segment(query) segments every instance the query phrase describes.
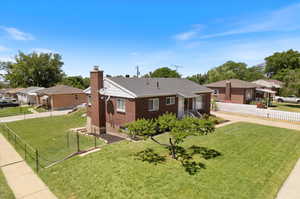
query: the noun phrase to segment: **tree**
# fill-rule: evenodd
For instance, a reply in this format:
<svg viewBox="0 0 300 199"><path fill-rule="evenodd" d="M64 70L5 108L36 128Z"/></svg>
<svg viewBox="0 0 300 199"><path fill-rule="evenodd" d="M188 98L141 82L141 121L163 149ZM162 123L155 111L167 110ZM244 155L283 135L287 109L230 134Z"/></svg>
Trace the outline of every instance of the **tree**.
<svg viewBox="0 0 300 199"><path fill-rule="evenodd" d="M84 78L81 76L68 76L63 78L61 83L65 85L67 85L78 88L83 89L84 89L88 88L90 83L90 79L88 77Z"/></svg>
<svg viewBox="0 0 300 199"><path fill-rule="evenodd" d="M208 75L206 74L195 74L197 75L193 75L186 78L197 83L201 85L207 83L208 81Z"/></svg>
<svg viewBox="0 0 300 199"><path fill-rule="evenodd" d="M182 76L175 70L173 70L167 67L162 67L155 70L156 71L150 72L151 73L145 75L145 77L147 76L153 78L179 78Z"/></svg>
<svg viewBox="0 0 300 199"><path fill-rule="evenodd" d="M290 70L300 69L300 53L291 49L290 50L281 52L277 52L270 56L265 58L266 63L265 70L269 78L274 78L283 81L285 76L289 73Z"/></svg>
<svg viewBox="0 0 300 199"><path fill-rule="evenodd" d="M264 74L264 70L262 67L258 66L248 67L245 63L239 62L229 61L219 66L208 71L207 76L206 74L207 77L203 76L207 79L205 83L209 83L223 80L232 79L238 79L248 81L252 81L265 78Z"/></svg>
<svg viewBox="0 0 300 199"><path fill-rule="evenodd" d="M167 116L161 116L161 118L156 122L152 120L140 119L134 122L127 124L126 126L128 130L131 137L140 136L147 138L149 138L156 143L168 148L172 154L172 158L177 159L177 149L179 149L179 145L184 142L185 139L189 136L195 136L206 135L210 133L214 132L214 124L211 120L199 119L200 118L186 117L181 120L174 120L174 116L170 114L165 115ZM156 129L160 129L169 130L170 134L169 142L168 144L164 144L157 140L153 135L157 134ZM166 124L166 120L173 124L171 125ZM155 126L159 124L158 128Z"/></svg>
<svg viewBox="0 0 300 199"><path fill-rule="evenodd" d="M208 83L214 82L222 80L231 79L244 79L246 75L247 71L247 66L245 63L239 62L229 61L225 63L224 64L217 67L208 71L207 76L208 74Z"/></svg>
<svg viewBox="0 0 300 199"><path fill-rule="evenodd" d="M244 80L249 81L254 81L260 79L264 79L265 77L264 72L264 68L260 66L255 66L247 68L246 74L245 75Z"/></svg>
<svg viewBox="0 0 300 199"><path fill-rule="evenodd" d="M287 72L283 79L285 83L284 87L281 90L282 95L286 96L291 95L293 95L300 96L300 69L295 69L297 70L291 70L287 71Z"/></svg>
<svg viewBox="0 0 300 199"><path fill-rule="evenodd" d="M0 68L6 72L4 75L5 80L10 82L10 86L15 87L26 87L33 86L48 87L52 86L61 81L64 74L61 68L63 64L62 60L60 55L55 53L38 53L34 52L29 54L26 54L20 51L15 57L15 62L0 62Z"/></svg>

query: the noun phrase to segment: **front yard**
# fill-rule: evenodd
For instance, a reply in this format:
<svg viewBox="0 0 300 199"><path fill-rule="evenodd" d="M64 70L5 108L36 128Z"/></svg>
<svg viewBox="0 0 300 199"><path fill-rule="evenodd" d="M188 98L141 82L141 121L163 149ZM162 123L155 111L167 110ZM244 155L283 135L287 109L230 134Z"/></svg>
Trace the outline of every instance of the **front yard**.
<svg viewBox="0 0 300 199"><path fill-rule="evenodd" d="M210 135L187 138L183 145L186 147L191 146L203 147L205 149L214 150L222 155L211 159L205 159L198 155L194 156L196 160L202 162L202 168L192 175L186 171L179 161L171 159L168 150L150 140L135 142L123 141L109 145L102 146L100 151L92 153L82 157L77 156L45 169L40 170L39 175L54 193L61 199L78 198L82 199L99 198L166 198L217 199L222 198L253 199L273 199L293 167L300 155L300 132L284 129L246 123L236 123L216 129L216 133ZM79 127L85 125L85 118L81 117L82 111L69 115L63 116L34 119L8 123L10 127L31 145L40 149L46 157L59 158L69 154L70 150L66 145L65 139L61 135L65 136L67 131L71 128ZM165 157L165 161L149 163L138 160L134 154L151 147L160 157ZM167 133L156 137L162 142L167 142L169 137ZM84 146L89 146L90 142L86 136L81 136ZM19 154L24 153L18 147Z"/></svg>
<svg viewBox="0 0 300 199"><path fill-rule="evenodd" d="M0 111L0 117L5 117L19 115L29 114L33 113L29 110L31 108L29 107L8 107L6 108L1 108Z"/></svg>
<svg viewBox="0 0 300 199"><path fill-rule="evenodd" d="M71 128L83 127L86 123L85 117L82 117L83 111L77 111L79 112L72 113L68 115L23 120L22 120L5 124L12 130L24 141L32 147L38 149L40 157L40 163L44 166L50 164L50 163L61 159L77 151L77 138L75 133L70 131ZM95 142L92 136L87 136L79 135L80 145L80 149L85 149L89 148L94 147ZM24 148L20 147L22 145L19 139L17 139L17 145L15 145L20 154L24 157ZM1 131L3 135L7 137L7 129L1 125ZM28 149L26 150L32 157L36 154ZM29 163L34 167L34 162L32 159L28 159ZM13 145L14 143L14 136L10 136L10 140ZM103 144L103 142L97 139L97 146Z"/></svg>
<svg viewBox="0 0 300 199"><path fill-rule="evenodd" d="M274 102L272 102L272 107L270 107L271 109L276 110L286 111L293 112L300 112L300 104L290 103Z"/></svg>
<svg viewBox="0 0 300 199"><path fill-rule="evenodd" d="M217 158L206 160L200 159L205 167L194 175L189 175L178 161L170 159L167 150L149 140L135 143L125 141L103 147L100 151L83 157L75 157L43 171L39 174L54 193L61 199L74 198L189 198L213 199L220 198L254 199L273 199L293 167L300 155L300 132L246 123L237 123L217 129L215 134L199 137L189 137L183 145L190 146L195 145L213 149L223 154ZM166 158L165 162L156 165L135 159L134 154L149 147ZM168 134L163 134L158 139L167 142Z"/></svg>

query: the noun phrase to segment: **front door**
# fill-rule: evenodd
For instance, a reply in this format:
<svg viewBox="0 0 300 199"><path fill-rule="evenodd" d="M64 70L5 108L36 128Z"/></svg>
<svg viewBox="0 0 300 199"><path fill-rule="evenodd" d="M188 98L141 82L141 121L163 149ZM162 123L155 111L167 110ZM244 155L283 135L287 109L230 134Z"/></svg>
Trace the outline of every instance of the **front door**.
<svg viewBox="0 0 300 199"><path fill-rule="evenodd" d="M188 109L189 105L189 101L188 100L190 99L185 98L184 101L184 111L187 111L189 108Z"/></svg>
<svg viewBox="0 0 300 199"><path fill-rule="evenodd" d="M180 118L184 116L184 98L182 97L178 97L178 117Z"/></svg>

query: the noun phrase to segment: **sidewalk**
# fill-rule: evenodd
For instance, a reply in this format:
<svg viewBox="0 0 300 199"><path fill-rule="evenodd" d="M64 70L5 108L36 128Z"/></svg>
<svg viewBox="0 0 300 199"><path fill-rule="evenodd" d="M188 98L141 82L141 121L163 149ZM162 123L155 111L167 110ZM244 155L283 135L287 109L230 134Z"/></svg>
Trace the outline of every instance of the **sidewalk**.
<svg viewBox="0 0 300 199"><path fill-rule="evenodd" d="M266 119L257 117L249 117L240 115L236 115L224 112L218 112L220 111L214 112L212 110L211 114L215 115L224 119L228 120L232 122L246 122L253 123L270 126L289 129L296 130L300 131L300 125L286 122L276 121Z"/></svg>
<svg viewBox="0 0 300 199"><path fill-rule="evenodd" d="M33 171L22 158L15 150L5 138L0 133L0 166L3 172L8 184L13 192L16 198L17 199L57 199L56 197Z"/></svg>
<svg viewBox="0 0 300 199"><path fill-rule="evenodd" d="M20 120L36 118L47 117L53 116L57 116L64 115L71 111L72 110L63 110L59 111L55 111L45 112L29 114L24 115L20 115L5 117L0 118L0 122L11 122Z"/></svg>
<svg viewBox="0 0 300 199"><path fill-rule="evenodd" d="M300 185L300 159L299 159L294 168L285 182L278 193L276 199L300 199L300 189L299 191Z"/></svg>

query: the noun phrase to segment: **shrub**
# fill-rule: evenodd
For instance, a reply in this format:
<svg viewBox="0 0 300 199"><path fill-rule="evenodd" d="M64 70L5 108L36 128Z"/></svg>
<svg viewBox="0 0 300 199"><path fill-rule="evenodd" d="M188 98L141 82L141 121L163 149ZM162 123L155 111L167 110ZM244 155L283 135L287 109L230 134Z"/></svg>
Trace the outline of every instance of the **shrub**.
<svg viewBox="0 0 300 199"><path fill-rule="evenodd" d="M156 125L154 121L153 120L139 119L135 121L126 125L126 127L128 130L128 134L131 138L135 138L137 135L142 136L150 136L156 134Z"/></svg>
<svg viewBox="0 0 300 199"><path fill-rule="evenodd" d="M171 113L167 113L158 117L157 121L156 121L159 132L171 131L175 124L177 120L176 115Z"/></svg>

